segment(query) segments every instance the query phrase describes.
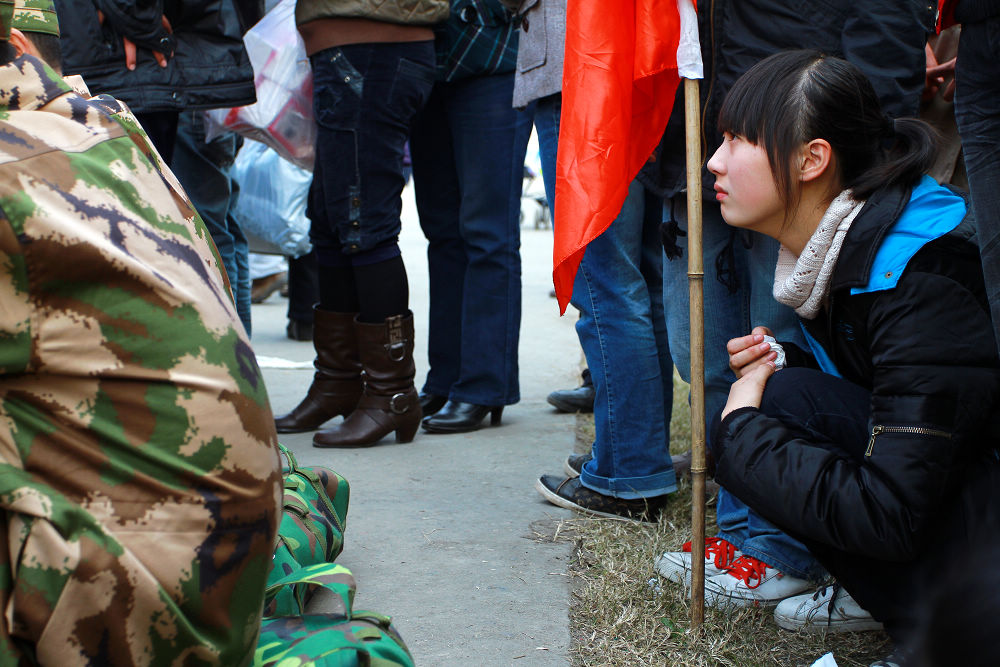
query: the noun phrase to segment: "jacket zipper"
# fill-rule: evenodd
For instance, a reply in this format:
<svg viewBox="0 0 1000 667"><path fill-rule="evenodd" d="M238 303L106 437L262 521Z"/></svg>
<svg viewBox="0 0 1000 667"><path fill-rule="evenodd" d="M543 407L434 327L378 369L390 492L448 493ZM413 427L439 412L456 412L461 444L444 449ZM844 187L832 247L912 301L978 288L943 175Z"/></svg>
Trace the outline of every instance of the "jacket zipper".
<svg viewBox="0 0 1000 667"><path fill-rule="evenodd" d="M910 426L891 426L875 425L872 429L872 434L865 453L865 457L871 457L875 441L877 436L884 432L917 434L938 436L951 439L952 434L942 430L922 427Z"/></svg>

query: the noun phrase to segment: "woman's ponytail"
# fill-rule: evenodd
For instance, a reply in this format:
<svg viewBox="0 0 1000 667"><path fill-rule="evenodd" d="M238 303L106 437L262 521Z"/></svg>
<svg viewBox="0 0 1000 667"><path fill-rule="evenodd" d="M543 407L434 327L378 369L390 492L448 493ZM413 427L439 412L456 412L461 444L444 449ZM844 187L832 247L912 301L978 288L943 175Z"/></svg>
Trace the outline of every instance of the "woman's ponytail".
<svg viewBox="0 0 1000 667"><path fill-rule="evenodd" d="M846 184L846 188L852 189L855 199L860 200L866 199L881 187L888 185L899 185L911 187L933 166L939 148L940 140L938 132L925 122L914 118L900 118L892 120L887 119L884 124L887 148L883 148L883 156L868 169Z"/></svg>

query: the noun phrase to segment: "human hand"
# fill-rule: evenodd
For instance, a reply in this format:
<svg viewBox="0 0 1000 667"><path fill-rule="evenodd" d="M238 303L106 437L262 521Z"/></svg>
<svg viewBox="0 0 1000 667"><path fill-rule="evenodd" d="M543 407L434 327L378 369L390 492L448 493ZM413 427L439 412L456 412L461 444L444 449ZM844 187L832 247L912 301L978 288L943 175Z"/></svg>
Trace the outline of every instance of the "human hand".
<svg viewBox="0 0 1000 667"><path fill-rule="evenodd" d="M773 364L777 357L777 353L773 351L770 344L764 341L764 336L774 336L767 327L759 326L754 328L750 335L732 339L727 344L727 350L729 354L729 365L737 378L741 378L756 367L764 363L770 362Z"/></svg>
<svg viewBox="0 0 1000 667"><path fill-rule="evenodd" d="M747 370L736 382L732 384L726 405L721 414L722 419L735 410L745 407L760 407L764 390L767 382L776 370L773 361L766 361L755 365L751 370Z"/></svg>
<svg viewBox="0 0 1000 667"><path fill-rule="evenodd" d="M941 86L948 82L942 95L943 100L950 102L954 98L955 82L954 75L957 58L939 64L933 50L928 43L925 49L926 70L925 75L925 85L921 100L926 101L933 99L938 93Z"/></svg>
<svg viewBox="0 0 1000 667"><path fill-rule="evenodd" d="M134 70L136 66L137 54L137 48L134 42L125 37L122 37L127 69ZM161 68L167 67L168 56L158 51L152 51L154 57ZM164 14L161 18L161 23L168 34L172 34L172 26L167 18ZM98 10L98 19L100 24L103 25L105 17L102 11ZM172 52L169 57L173 56Z"/></svg>

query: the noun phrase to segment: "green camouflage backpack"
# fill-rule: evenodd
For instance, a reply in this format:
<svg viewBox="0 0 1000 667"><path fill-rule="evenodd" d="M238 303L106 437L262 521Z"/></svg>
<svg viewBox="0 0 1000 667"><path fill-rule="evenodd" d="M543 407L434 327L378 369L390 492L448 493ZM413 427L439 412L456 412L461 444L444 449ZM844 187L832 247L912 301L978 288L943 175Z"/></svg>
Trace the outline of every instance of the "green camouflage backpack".
<svg viewBox="0 0 1000 667"><path fill-rule="evenodd" d="M272 569L267 579L264 616L284 616L304 613L304 606L315 591L325 585L314 571L312 576L291 584L292 579L302 576L302 570L313 565L331 564L342 551L350 491L348 481L332 470L318 467L308 468L299 466L291 452L282 446L282 452L288 460L288 466L283 469L284 488L283 511Z"/></svg>
<svg viewBox="0 0 1000 667"><path fill-rule="evenodd" d="M346 568L332 562L342 551L350 487L343 477L329 469L299 467L292 453L280 447L289 464L284 470L284 507L274 559L265 592L265 613L252 667L414 667L413 659L388 616L352 609L356 586L352 573ZM305 613L306 604L318 591L323 591L325 613Z"/></svg>

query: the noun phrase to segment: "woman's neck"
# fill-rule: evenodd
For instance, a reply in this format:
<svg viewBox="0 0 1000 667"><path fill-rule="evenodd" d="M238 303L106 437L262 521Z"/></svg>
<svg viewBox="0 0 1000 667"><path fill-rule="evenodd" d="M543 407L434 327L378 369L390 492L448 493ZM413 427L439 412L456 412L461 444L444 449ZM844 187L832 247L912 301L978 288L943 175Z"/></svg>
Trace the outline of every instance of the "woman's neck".
<svg viewBox="0 0 1000 667"><path fill-rule="evenodd" d="M779 242L798 258L822 220L830 205L841 191L839 185L811 182L803 185L800 199L794 215L778 237Z"/></svg>

